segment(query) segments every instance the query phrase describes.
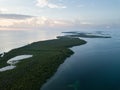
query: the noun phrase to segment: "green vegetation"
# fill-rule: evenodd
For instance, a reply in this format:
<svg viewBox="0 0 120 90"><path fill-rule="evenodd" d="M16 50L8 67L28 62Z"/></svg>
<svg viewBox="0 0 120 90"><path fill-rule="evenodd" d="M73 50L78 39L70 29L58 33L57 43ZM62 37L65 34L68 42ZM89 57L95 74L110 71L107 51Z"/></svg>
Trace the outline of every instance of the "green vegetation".
<svg viewBox="0 0 120 90"><path fill-rule="evenodd" d="M36 42L33 43L20 48L14 49L5 54L3 58L1 56L0 61L0 68L5 66L8 64L5 62L11 58L12 58L19 55L34 55L32 56L34 57L23 60L18 63L17 64L15 69L6 71L4 72L0 72L0 90L40 90L40 88L47 80L48 79L55 73L60 64L64 62L65 59L74 53L74 52L69 49L70 47L85 44L86 42L86 41L78 39L79 38L60 38L62 39L57 39L44 41Z"/></svg>

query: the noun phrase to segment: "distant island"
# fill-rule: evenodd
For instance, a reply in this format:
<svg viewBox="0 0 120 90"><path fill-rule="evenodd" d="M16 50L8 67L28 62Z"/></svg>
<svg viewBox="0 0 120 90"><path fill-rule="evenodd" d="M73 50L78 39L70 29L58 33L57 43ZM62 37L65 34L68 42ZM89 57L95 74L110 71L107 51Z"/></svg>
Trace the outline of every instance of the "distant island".
<svg viewBox="0 0 120 90"><path fill-rule="evenodd" d="M63 32L61 33L66 33L68 35L60 36L56 37L58 38L71 37L73 38L76 37L91 38L111 38L111 36L100 33L96 33L95 34L93 33L78 32Z"/></svg>

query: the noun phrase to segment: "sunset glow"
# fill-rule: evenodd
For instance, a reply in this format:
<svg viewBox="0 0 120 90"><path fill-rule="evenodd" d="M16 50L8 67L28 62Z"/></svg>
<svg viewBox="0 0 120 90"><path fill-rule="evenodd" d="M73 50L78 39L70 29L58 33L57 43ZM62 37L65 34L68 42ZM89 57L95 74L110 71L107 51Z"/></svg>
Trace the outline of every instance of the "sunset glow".
<svg viewBox="0 0 120 90"><path fill-rule="evenodd" d="M27 29L31 27L32 28L41 28L48 27L77 27L89 27L87 26L91 27L95 26L106 27L106 25L109 26L119 26L120 24L120 12L118 11L117 11L120 6L120 0L102 0L98 1L94 0L91 1L87 0L74 0L76 1L62 0L23 0L25 1L17 0L12 0L12 2L9 0L0 0L0 28L15 28L13 29L21 28L25 28Z"/></svg>

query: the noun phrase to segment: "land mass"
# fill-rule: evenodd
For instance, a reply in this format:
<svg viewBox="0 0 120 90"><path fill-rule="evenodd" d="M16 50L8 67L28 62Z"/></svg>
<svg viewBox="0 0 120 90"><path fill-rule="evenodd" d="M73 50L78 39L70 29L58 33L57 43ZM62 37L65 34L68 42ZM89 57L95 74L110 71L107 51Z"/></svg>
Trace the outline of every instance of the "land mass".
<svg viewBox="0 0 120 90"><path fill-rule="evenodd" d="M41 86L55 73L60 64L62 64L67 57L71 56L74 52L69 49L71 47L84 44L87 42L78 38L59 38L61 39L56 39L43 41L35 42L30 44L23 47L14 49L6 53L5 53L3 57L0 57L0 68L4 67L5 66L9 64L5 63L10 59L17 56L22 55L33 55L33 57L23 60L16 64L17 67L11 70L6 71L2 72L0 72L0 89L3 90L40 90Z"/></svg>
<svg viewBox="0 0 120 90"><path fill-rule="evenodd" d="M56 38L61 38L68 37L72 38L77 37L90 38L111 38L111 36L102 34L98 33L100 34L88 33L81 32L83 33L79 32L63 32L61 33L65 33L68 34L63 36L59 36Z"/></svg>

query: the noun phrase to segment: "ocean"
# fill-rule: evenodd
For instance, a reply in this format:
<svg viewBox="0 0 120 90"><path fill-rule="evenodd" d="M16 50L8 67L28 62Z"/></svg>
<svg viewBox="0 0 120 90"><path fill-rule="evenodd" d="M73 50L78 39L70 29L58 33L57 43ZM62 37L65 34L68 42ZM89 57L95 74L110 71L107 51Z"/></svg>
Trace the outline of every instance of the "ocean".
<svg viewBox="0 0 120 90"><path fill-rule="evenodd" d="M78 46L71 48L75 53L75 54L68 58L67 58L63 64L61 64L56 73L42 86L41 90L120 90L120 30L118 29L96 29L92 30L85 30L89 32L102 32L106 34L108 34L113 38L81 38L87 41L87 44L80 46Z"/></svg>

